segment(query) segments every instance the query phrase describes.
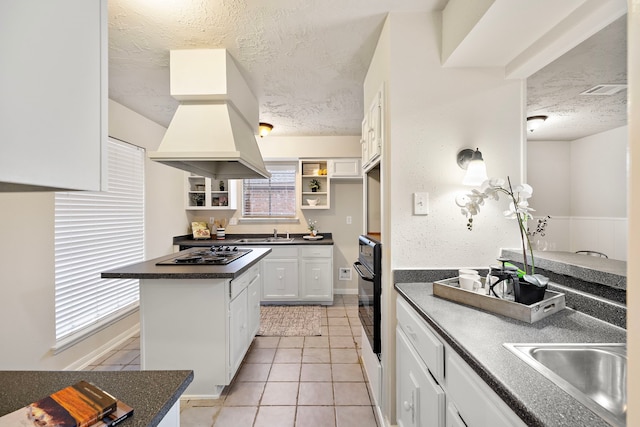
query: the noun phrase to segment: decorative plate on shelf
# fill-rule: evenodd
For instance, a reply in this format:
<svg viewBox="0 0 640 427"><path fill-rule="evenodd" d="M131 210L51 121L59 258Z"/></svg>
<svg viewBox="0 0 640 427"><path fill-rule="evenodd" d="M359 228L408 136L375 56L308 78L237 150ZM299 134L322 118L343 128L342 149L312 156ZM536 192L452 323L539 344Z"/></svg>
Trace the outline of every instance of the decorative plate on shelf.
<svg viewBox="0 0 640 427"><path fill-rule="evenodd" d="M307 235L303 236L303 239L308 240L318 240L323 239L323 236L321 235L312 236L310 235Z"/></svg>

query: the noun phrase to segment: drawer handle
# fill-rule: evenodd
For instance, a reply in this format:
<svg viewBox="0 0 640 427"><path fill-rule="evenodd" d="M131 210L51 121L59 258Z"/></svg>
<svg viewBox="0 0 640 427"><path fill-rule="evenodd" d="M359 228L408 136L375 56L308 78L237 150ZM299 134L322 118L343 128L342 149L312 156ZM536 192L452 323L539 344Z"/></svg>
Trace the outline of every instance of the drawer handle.
<svg viewBox="0 0 640 427"><path fill-rule="evenodd" d="M412 410L413 405L407 401L405 401L403 402L403 406L406 412Z"/></svg>

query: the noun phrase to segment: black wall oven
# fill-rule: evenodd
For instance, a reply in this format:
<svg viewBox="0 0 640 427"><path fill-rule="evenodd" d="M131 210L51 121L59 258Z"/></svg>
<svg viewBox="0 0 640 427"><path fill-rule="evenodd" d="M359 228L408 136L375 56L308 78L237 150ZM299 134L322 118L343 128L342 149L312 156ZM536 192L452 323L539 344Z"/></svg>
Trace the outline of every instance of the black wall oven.
<svg viewBox="0 0 640 427"><path fill-rule="evenodd" d="M353 266L359 275L358 282L359 312L359 317L367 337L374 352L380 360L381 351L381 243L368 236L359 236L359 254L358 259Z"/></svg>

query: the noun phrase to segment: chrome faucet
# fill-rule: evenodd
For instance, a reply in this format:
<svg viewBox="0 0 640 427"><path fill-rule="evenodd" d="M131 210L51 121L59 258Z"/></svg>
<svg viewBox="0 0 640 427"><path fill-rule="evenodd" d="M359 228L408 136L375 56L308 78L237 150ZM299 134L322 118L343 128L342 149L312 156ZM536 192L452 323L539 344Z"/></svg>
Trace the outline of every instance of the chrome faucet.
<svg viewBox="0 0 640 427"><path fill-rule="evenodd" d="M274 228L274 232L273 236L276 240L278 236L277 235L277 230L278 229Z"/></svg>

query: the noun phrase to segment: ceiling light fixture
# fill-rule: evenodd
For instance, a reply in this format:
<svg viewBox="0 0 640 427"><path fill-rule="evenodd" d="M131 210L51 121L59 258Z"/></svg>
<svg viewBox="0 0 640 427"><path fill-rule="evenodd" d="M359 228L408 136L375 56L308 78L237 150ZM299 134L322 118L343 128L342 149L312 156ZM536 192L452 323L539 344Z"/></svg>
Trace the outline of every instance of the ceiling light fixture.
<svg viewBox="0 0 640 427"><path fill-rule="evenodd" d="M261 138L265 136L269 135L273 128L273 125L264 122L260 122L259 125L259 135Z"/></svg>
<svg viewBox="0 0 640 427"><path fill-rule="evenodd" d="M532 132L538 128L548 117L549 116L543 115L535 115L537 116L533 116L527 117L527 128L529 132Z"/></svg>
<svg viewBox="0 0 640 427"><path fill-rule="evenodd" d="M486 171L486 166L481 153L476 147L476 150L468 149L461 150L457 155L457 163L459 167L467 171L463 180L464 185L476 186L481 184L488 179Z"/></svg>

